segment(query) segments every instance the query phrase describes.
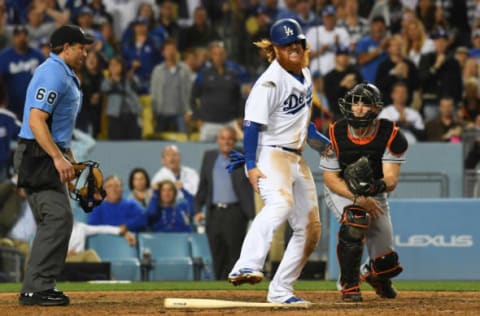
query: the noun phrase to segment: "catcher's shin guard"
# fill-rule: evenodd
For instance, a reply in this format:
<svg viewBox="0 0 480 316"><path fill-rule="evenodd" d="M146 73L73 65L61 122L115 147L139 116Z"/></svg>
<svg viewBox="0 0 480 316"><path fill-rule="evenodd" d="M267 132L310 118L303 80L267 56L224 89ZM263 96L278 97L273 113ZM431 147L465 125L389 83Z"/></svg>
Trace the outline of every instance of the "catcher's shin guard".
<svg viewBox="0 0 480 316"><path fill-rule="evenodd" d="M339 233L339 238L337 248L337 254L341 271L340 281L342 288L342 299L345 301L351 301L355 302L362 301L362 297L360 291L360 266L364 245L363 241L365 232L368 227L368 219L367 215L360 207L351 205L345 207L342 222Z"/></svg>
<svg viewBox="0 0 480 316"><path fill-rule="evenodd" d="M379 256L362 267L361 279L371 285L375 290L377 295L383 298L387 298L392 299L396 298L397 294L396 290L393 287L390 279L400 274L403 270L398 261L398 254L394 251L393 251L386 254Z"/></svg>

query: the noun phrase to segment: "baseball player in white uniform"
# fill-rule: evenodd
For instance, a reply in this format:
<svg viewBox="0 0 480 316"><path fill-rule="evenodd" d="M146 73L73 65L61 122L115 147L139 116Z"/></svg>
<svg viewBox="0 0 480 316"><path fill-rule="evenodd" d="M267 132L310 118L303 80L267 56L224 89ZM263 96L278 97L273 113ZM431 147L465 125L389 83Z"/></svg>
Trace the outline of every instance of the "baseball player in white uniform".
<svg viewBox="0 0 480 316"><path fill-rule="evenodd" d="M263 40L254 44L265 50L271 64L255 84L246 102L244 128L245 161L249 179L255 191L259 193L266 204L254 220L244 241L240 256L228 278L231 283L238 285L245 283L255 284L263 279L262 269L271 244L274 231L287 220L292 228L293 233L277 271L269 287L267 301L274 303L297 304L310 304L301 298L295 296L293 292L293 284L299 276L303 267L319 241L321 229L316 188L310 169L301 155L308 135L319 133L308 127L310 120L312 100L312 86L311 77L308 67L308 52L305 38L298 23L292 19L281 19L271 26L270 40Z"/></svg>

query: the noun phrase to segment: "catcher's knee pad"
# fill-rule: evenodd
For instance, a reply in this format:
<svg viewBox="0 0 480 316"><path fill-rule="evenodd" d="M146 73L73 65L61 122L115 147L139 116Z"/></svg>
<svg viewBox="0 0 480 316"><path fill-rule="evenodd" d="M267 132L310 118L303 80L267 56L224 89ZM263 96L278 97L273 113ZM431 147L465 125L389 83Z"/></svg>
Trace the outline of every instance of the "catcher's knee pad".
<svg viewBox="0 0 480 316"><path fill-rule="evenodd" d="M398 254L394 251L382 255L375 258L375 259L371 260L367 267L368 272L375 278L385 279L389 279L394 277L398 275L403 271L403 267L399 263L399 259Z"/></svg>
<svg viewBox="0 0 480 316"><path fill-rule="evenodd" d="M347 238L353 241L356 240L362 240L369 225L369 219L368 215L365 210L361 207L356 205L349 205L344 208L342 217L342 221L343 233L345 234L344 238ZM342 228L341 231L342 234Z"/></svg>

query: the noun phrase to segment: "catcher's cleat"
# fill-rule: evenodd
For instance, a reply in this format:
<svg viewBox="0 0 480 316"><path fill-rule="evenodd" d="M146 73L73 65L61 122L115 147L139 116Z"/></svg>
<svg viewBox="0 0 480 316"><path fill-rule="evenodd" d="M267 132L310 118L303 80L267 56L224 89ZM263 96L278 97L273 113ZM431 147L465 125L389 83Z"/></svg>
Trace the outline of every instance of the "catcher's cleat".
<svg viewBox="0 0 480 316"><path fill-rule="evenodd" d="M382 298L393 299L395 299L397 295L396 291L392 285L392 283L390 279L376 279L369 274L365 274L367 275L361 275L361 279L373 287L377 295Z"/></svg>
<svg viewBox="0 0 480 316"><path fill-rule="evenodd" d="M252 285L260 282L263 280L264 274L260 271L256 271L252 269L248 268L242 268L237 271L230 273L228 277L228 281L234 285L237 286L246 283L252 284Z"/></svg>
<svg viewBox="0 0 480 316"><path fill-rule="evenodd" d="M342 295L342 300L345 302L361 302L363 301L363 297L362 297L359 285L350 286L346 285L341 289Z"/></svg>

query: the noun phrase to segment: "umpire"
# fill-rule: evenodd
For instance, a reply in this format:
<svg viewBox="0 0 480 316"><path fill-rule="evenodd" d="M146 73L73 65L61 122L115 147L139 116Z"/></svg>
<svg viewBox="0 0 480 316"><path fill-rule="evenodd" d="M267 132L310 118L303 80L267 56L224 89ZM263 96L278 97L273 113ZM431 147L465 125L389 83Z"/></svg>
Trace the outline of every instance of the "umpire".
<svg viewBox="0 0 480 316"><path fill-rule="evenodd" d="M86 45L93 43L93 39L87 36L79 26L65 25L56 30L52 35L50 41L52 52L47 60L36 69L27 89L22 128L19 135L19 142L14 159L14 166L18 173L18 186L26 189L28 201L34 214L38 226L19 299L20 305L38 305L49 306L69 304L69 297L56 289L56 278L63 269L73 222L73 216L70 205L66 183L76 176L72 165L75 161L70 146L75 121L82 102L80 83L74 71L80 68L87 54Z"/></svg>

